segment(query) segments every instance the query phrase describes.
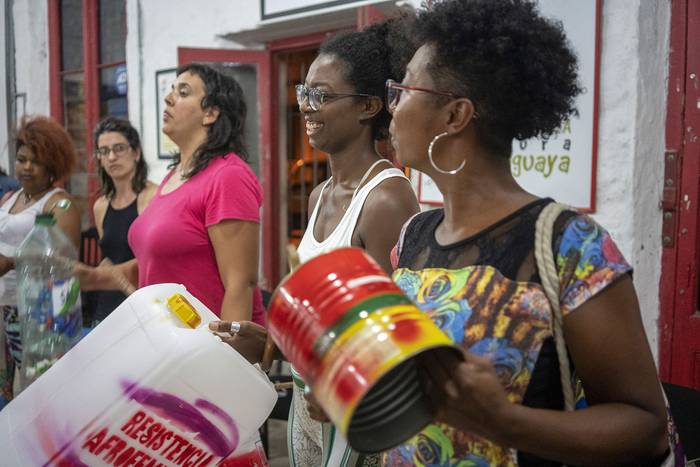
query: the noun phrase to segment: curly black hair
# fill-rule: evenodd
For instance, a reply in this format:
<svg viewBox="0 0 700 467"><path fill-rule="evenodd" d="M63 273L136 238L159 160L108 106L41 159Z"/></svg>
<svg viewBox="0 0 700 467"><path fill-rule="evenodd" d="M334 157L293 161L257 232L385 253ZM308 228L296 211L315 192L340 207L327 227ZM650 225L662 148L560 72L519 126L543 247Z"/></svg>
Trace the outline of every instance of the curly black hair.
<svg viewBox="0 0 700 467"><path fill-rule="evenodd" d="M386 79L402 80L406 65L417 48L408 40L407 27L410 20L408 17L400 17L371 25L361 31L341 33L326 40L320 47L319 55L325 54L335 56L344 62L346 79L354 88L355 92L379 97L384 101ZM378 140L386 138L391 117L386 108L386 101L384 107L375 117L372 126L373 139Z"/></svg>
<svg viewBox="0 0 700 467"><path fill-rule="evenodd" d="M213 107L219 108L219 115L215 122L208 127L208 134L206 140L196 150L193 157L193 165L183 177L190 178L207 167L212 160L232 152L236 153L241 159L247 161L248 155L244 139L247 108L241 86L233 77L225 75L210 66L200 63L192 63L177 67L176 76L188 72L197 76L201 79L204 85L205 96L201 102L202 109ZM180 154L176 153L172 162L168 167L173 167L180 162Z"/></svg>
<svg viewBox="0 0 700 467"><path fill-rule="evenodd" d="M133 191L138 194L146 187L148 175L148 167L143 152L138 132L129 121L109 116L100 121L95 128L93 132L94 149L98 150L98 140L100 135L104 133L111 132L119 133L124 136L132 149L141 151L141 156L137 162L134 176L131 182ZM102 183L101 188L101 192L107 199L111 199L117 193L114 182L104 169L100 163L98 171Z"/></svg>
<svg viewBox="0 0 700 467"><path fill-rule="evenodd" d="M575 98L581 91L577 79L577 59L565 36L561 23L542 17L534 2L527 0L447 0L436 3L419 13L414 26L414 32L417 43L430 45L433 53L427 69L440 90L468 97L473 101L478 117L475 121L475 129L482 144L496 154L509 158L513 139L525 139L554 132L567 117L576 114Z"/></svg>

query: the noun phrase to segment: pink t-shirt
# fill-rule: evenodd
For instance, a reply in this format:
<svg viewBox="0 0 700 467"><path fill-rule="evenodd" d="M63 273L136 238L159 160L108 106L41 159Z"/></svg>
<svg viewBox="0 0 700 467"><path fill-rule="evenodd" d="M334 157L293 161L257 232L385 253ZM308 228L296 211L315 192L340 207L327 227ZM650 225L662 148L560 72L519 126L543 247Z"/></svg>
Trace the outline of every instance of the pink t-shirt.
<svg viewBox="0 0 700 467"><path fill-rule="evenodd" d="M161 194L162 187L172 175L172 171L168 174L147 208L132 224L128 236L129 244L138 262L139 286L162 283L181 283L219 317L225 290L218 270L213 246L209 238L207 228L227 219L234 219L259 223L262 192L259 182L249 166L236 155L232 153L211 161L208 166L170 193ZM265 325L264 310L260 290L256 288L253 297L253 322Z"/></svg>

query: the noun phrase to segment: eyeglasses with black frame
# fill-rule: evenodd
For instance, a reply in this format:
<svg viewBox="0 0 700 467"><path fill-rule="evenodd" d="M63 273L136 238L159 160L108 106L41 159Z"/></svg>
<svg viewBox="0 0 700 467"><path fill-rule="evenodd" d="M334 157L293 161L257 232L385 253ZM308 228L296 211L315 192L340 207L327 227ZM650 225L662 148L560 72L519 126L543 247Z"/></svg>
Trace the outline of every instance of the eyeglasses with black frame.
<svg viewBox="0 0 700 467"><path fill-rule="evenodd" d="M438 91L417 87L404 85L396 82L394 80L388 79L385 84L386 90L387 109L392 115L400 100L402 91L415 91L428 93L438 95L440 95L456 99L462 97L449 92Z"/></svg>
<svg viewBox="0 0 700 467"><path fill-rule="evenodd" d="M332 93L324 91L318 88L309 88L302 84L297 84L295 88L298 105L301 107L305 101L308 101L308 106L314 111L318 111L327 102L332 99L338 99L348 97L376 97L370 94L350 93Z"/></svg>
<svg viewBox="0 0 700 467"><path fill-rule="evenodd" d="M105 146L97 148L94 152L94 156L98 159L109 156L110 152L113 152L117 158L123 157L128 151L130 147L130 145L126 143L117 143L111 147Z"/></svg>

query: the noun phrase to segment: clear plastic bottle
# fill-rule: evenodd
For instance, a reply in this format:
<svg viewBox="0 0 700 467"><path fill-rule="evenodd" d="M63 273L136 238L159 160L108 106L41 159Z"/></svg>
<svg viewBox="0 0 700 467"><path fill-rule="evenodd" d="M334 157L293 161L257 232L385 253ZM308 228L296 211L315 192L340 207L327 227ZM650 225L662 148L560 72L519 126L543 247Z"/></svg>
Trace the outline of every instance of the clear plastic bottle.
<svg viewBox="0 0 700 467"><path fill-rule="evenodd" d="M36 218L34 227L19 247L16 256L18 310L22 324L22 359L20 375L20 389L24 389L46 371L81 338L82 320L79 281L73 276L72 264L77 258L77 252L74 246L57 226L53 214L39 214Z"/></svg>

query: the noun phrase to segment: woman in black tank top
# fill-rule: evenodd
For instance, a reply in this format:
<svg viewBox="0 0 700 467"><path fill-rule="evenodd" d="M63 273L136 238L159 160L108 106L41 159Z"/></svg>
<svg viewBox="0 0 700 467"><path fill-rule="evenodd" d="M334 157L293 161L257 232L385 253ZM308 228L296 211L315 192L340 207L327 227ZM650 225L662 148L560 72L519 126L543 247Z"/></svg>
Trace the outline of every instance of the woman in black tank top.
<svg viewBox="0 0 700 467"><path fill-rule="evenodd" d="M102 234L99 243L103 257L108 259L115 264L119 264L135 258L127 241L129 227L138 215L138 195L131 204L122 209L115 209L109 202L102 224ZM119 291L100 291L96 309L92 318L92 324L101 321L115 309L125 299L125 295Z"/></svg>
<svg viewBox="0 0 700 467"><path fill-rule="evenodd" d="M145 209L154 193L156 186L147 181L148 168L143 158L139 135L128 121L108 116L98 124L94 131L95 155L99 162L99 172L102 183L102 196L94 203L93 210L103 259L117 265L130 260L135 257L128 243L128 232L131 225L138 215ZM125 298L124 294L118 291L99 291L97 295L97 304L94 310L87 310L86 322L93 327L107 317Z"/></svg>

